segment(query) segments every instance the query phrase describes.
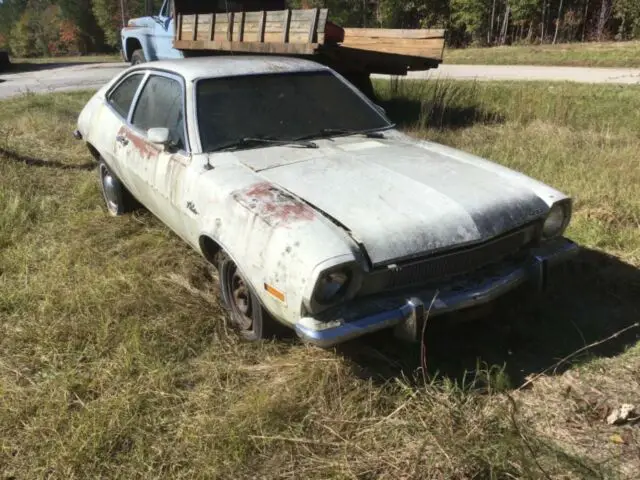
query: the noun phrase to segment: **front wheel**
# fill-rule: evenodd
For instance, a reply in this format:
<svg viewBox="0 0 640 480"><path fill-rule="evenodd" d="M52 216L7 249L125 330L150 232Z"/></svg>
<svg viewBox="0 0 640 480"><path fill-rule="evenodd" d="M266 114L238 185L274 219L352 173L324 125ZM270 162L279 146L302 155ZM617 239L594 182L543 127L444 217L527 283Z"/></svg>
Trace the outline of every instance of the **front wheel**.
<svg viewBox="0 0 640 480"><path fill-rule="evenodd" d="M219 254L217 261L217 266L223 302L229 311L229 315L232 325L245 340L253 341L275 337L278 332L278 326L262 306L252 287L246 280L234 262L225 254Z"/></svg>
<svg viewBox="0 0 640 480"><path fill-rule="evenodd" d="M131 58L131 65L135 65L145 63L146 61L144 53L142 49L137 49L132 53Z"/></svg>

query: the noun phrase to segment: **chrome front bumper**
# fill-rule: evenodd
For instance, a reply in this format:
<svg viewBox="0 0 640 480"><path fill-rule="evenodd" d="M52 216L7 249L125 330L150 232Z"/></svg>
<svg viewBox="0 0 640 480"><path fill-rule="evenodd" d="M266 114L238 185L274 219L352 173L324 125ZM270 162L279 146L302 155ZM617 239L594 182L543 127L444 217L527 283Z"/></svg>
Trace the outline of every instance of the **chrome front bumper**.
<svg viewBox="0 0 640 480"><path fill-rule="evenodd" d="M422 322L427 315L431 317L442 314L488 303L527 282L531 283L536 290L543 290L546 284L548 269L556 264L566 260L577 253L580 247L566 238L560 238L531 251L530 261L515 265L504 266L490 273L484 272L480 278L469 277L462 282L444 286L437 291L433 289L416 291L404 296L395 295L390 298L373 298L358 305L346 305L319 318L307 317L301 319L296 325L296 332L303 340L321 347L329 347L382 329L393 328L396 336L408 340L416 340L420 338Z"/></svg>

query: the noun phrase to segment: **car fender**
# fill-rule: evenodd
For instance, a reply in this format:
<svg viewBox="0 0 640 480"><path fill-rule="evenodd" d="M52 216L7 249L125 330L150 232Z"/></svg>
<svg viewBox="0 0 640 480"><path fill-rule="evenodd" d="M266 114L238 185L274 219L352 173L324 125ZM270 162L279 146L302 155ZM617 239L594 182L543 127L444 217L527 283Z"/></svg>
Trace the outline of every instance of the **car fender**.
<svg viewBox="0 0 640 480"><path fill-rule="evenodd" d="M358 246L343 230L332 223L319 212L299 199L265 181L245 168L228 166L206 176L210 177L200 186L197 203L201 212L200 237L205 236L213 240L232 258L269 312L282 322L294 324L309 304L317 276L326 268L342 264L360 262Z"/></svg>

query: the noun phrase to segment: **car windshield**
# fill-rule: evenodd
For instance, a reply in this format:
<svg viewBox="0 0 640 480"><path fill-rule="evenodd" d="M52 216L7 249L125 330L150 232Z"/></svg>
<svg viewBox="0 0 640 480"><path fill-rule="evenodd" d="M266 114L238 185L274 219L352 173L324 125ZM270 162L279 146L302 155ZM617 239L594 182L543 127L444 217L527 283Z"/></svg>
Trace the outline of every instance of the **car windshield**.
<svg viewBox="0 0 640 480"><path fill-rule="evenodd" d="M246 149L248 145L264 147L269 144L253 144L241 143L244 138L262 138L274 140L312 139L330 135L376 131L393 126L382 115L330 71L250 75L199 80L197 84L196 102L199 130L203 151L208 152L219 150L239 142Z"/></svg>

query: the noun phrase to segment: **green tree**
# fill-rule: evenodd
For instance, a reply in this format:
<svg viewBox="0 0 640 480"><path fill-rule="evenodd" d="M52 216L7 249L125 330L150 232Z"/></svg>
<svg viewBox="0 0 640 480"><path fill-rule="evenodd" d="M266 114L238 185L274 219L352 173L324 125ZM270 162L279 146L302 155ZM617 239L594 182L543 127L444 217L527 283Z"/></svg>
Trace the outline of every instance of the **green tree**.
<svg viewBox="0 0 640 480"><path fill-rule="evenodd" d="M412 1L394 0L380 0L378 9L380 25L387 28L420 28L438 26L443 26L447 21L449 14L449 0L416 0Z"/></svg>
<svg viewBox="0 0 640 480"><path fill-rule="evenodd" d="M494 2L491 0L451 0L451 23L453 27L463 30L469 33L474 41L485 42L491 19L491 14Z"/></svg>
<svg viewBox="0 0 640 480"><path fill-rule="evenodd" d="M23 57L46 56L57 53L60 36L60 29L63 19L60 7L41 0L30 0L21 16L12 29L9 41L10 48L13 54Z"/></svg>
<svg viewBox="0 0 640 480"><path fill-rule="evenodd" d="M27 0L3 0L0 4L0 34L5 38L5 42L7 42L11 35L11 31L20 19L27 5Z"/></svg>
<svg viewBox="0 0 640 480"><path fill-rule="evenodd" d="M104 34L102 29L98 24L92 10L92 0L58 0L57 3L61 9L65 20L74 24L77 29L79 48L83 51L98 51L104 49Z"/></svg>
<svg viewBox="0 0 640 480"><path fill-rule="evenodd" d="M614 15L616 20L620 23L619 25L617 38L621 40L625 40L633 38L640 38L640 0L615 0L614 7Z"/></svg>
<svg viewBox="0 0 640 480"><path fill-rule="evenodd" d="M104 34L105 43L112 47L117 48L120 46L120 31L122 27L123 14L121 5L124 5L124 18L125 22L132 18L136 18L146 15L145 8L145 0L125 0L121 2L121 0L92 0L92 12L97 22Z"/></svg>

